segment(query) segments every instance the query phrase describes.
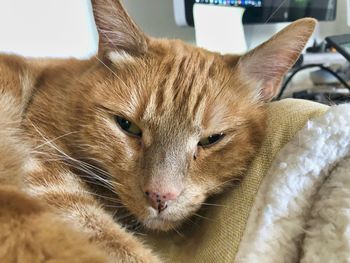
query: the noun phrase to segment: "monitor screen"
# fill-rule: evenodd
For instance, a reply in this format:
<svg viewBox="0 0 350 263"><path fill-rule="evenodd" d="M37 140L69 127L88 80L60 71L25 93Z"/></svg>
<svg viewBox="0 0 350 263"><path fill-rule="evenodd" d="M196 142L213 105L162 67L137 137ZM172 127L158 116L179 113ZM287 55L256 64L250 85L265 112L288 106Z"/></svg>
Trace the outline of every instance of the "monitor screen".
<svg viewBox="0 0 350 263"><path fill-rule="evenodd" d="M225 6L233 6L250 7L260 7L262 4L262 0L195 0L195 3L210 4L220 5Z"/></svg>
<svg viewBox="0 0 350 263"><path fill-rule="evenodd" d="M317 19L320 21L333 21L336 17L337 0L174 0L175 16L177 10L184 10L184 16L185 24L193 26L193 4L200 4L217 5L231 7L237 6L246 8L243 18L243 24L250 24L272 23L283 22L291 22L304 17L312 17ZM176 8L176 2L181 3L182 8Z"/></svg>

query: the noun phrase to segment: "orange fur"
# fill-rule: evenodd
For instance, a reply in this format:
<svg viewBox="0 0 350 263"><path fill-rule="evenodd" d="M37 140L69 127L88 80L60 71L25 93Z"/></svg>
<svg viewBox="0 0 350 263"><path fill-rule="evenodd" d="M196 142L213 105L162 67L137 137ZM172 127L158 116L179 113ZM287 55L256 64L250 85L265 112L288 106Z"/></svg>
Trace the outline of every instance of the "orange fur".
<svg viewBox="0 0 350 263"><path fill-rule="evenodd" d="M243 56L225 56L190 46L180 41L152 39L144 35L131 20L119 3L112 0L92 0L93 8L100 39L99 55L87 61L71 60L28 60L19 57L4 55L0 56L0 228L0 240L5 240L0 249L0 262L68 261L73 262L160 262L159 258L129 231L125 230L119 223L132 224L133 220L123 220L123 216L130 214L145 227L158 230L171 230L190 217L208 196L219 192L242 176L260 145L265 133L266 104L277 92L284 73L292 66L312 32L315 22L311 19L304 19L293 24L265 44ZM152 208L145 193L148 187L159 189L174 189L180 193L178 197L167 202L167 208L163 211ZM129 136L115 123L115 116L121 116L136 124L142 131L142 137ZM202 147L197 144L201 139L219 133L225 134L222 140L210 147Z"/></svg>

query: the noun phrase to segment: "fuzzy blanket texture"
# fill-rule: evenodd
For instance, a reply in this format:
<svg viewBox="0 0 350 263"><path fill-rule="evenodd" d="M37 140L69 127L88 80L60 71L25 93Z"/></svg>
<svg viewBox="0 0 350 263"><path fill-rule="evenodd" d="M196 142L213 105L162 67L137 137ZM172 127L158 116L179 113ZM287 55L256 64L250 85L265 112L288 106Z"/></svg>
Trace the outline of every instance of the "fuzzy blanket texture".
<svg viewBox="0 0 350 263"><path fill-rule="evenodd" d="M252 262L305 262L350 262L350 105L333 106L322 116L309 120L290 142L285 145L277 155L269 171L263 180L257 193L235 261L239 263Z"/></svg>

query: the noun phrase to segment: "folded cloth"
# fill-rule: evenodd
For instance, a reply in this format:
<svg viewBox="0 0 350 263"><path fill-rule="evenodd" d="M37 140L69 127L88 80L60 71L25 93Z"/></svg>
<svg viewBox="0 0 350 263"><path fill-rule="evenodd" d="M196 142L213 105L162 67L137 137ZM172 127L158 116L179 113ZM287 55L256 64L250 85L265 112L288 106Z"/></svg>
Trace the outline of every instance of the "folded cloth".
<svg viewBox="0 0 350 263"><path fill-rule="evenodd" d="M292 140L282 148L274 160L268 173L262 182L253 205L236 259L238 263L247 262L287 262L318 262L349 262L350 258L350 104L331 107L324 115L309 121L304 128L300 130Z"/></svg>
<svg viewBox="0 0 350 263"><path fill-rule="evenodd" d="M293 138L297 131L301 129L310 119L321 116L327 111L328 107L320 104L302 100L287 99L286 100L270 103L267 135L260 150L255 159L252 163L246 175L239 184L223 193L207 201L216 205L199 212L201 218L195 217L183 225L183 227L172 233L159 234L148 234L144 237L153 247L156 252L163 256L166 262L192 262L196 263L211 262L223 263L228 262L234 262L248 219L251 210L260 185L270 167L273 160L281 148ZM262 262L261 261L248 261L246 262Z"/></svg>

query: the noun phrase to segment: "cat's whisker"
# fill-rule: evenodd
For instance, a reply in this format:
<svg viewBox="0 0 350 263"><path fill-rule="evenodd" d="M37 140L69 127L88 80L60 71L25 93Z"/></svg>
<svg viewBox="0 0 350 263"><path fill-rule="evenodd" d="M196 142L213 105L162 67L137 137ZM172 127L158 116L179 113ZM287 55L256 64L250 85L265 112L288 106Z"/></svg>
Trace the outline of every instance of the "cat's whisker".
<svg viewBox="0 0 350 263"><path fill-rule="evenodd" d="M177 233L181 238L184 238L186 236L178 230L177 227L171 227L171 229Z"/></svg>
<svg viewBox="0 0 350 263"><path fill-rule="evenodd" d="M134 216L135 215L128 213L127 213L123 215L117 215L117 212L114 217L116 220L117 221L122 222L128 219L128 218L132 218L133 220ZM118 212L118 211L119 210L115 211Z"/></svg>
<svg viewBox="0 0 350 263"><path fill-rule="evenodd" d="M69 132L65 134L64 134L53 139L45 142L33 148L35 150L42 147L43 146L47 145L56 141L64 137L68 136L72 134L76 133L78 132Z"/></svg>
<svg viewBox="0 0 350 263"><path fill-rule="evenodd" d="M88 185L93 185L101 187L107 189L111 192L115 194L116 194L116 192L112 192L114 191L105 185L106 184L99 183L93 180L87 180L91 178L85 179L87 178L83 178L83 180L84 182L90 184Z"/></svg>
<svg viewBox="0 0 350 263"><path fill-rule="evenodd" d="M106 188L110 191L115 194L117 194L117 192L115 191L113 183L108 180L104 179L105 178L100 177L94 173L93 173L90 171L85 169L78 166L75 166L71 164L67 164L66 162L66 165L79 170L85 173L86 174L80 174L79 177L81 177L83 180L92 184L98 185L102 187ZM102 183L103 184L98 184L96 181L96 180ZM91 180L85 180L87 179L93 179Z"/></svg>
<svg viewBox="0 0 350 263"><path fill-rule="evenodd" d="M282 7L287 1L288 0L284 0L272 13L267 19L265 22L266 25L273 17Z"/></svg>
<svg viewBox="0 0 350 263"><path fill-rule="evenodd" d="M125 87L126 88L128 89L128 87L124 81L122 80L121 79L113 70L100 59L99 59L97 55L95 55L95 58L105 67L121 82Z"/></svg>
<svg viewBox="0 0 350 263"><path fill-rule="evenodd" d="M119 209L117 209L113 212L112 217L113 218L117 220L118 219L117 216L118 212L120 212Z"/></svg>
<svg viewBox="0 0 350 263"><path fill-rule="evenodd" d="M91 192L86 191L87 194L90 194L100 198L103 199L113 202L118 203L122 202L120 201L122 200L118 199L112 197L106 196L99 194Z"/></svg>
<svg viewBox="0 0 350 263"><path fill-rule="evenodd" d="M138 228L133 228L133 233L136 235L143 236L147 236L147 234L141 232L138 230L143 228L142 227L140 224L139 226L136 227Z"/></svg>
<svg viewBox="0 0 350 263"><path fill-rule="evenodd" d="M83 193L92 195L100 198L103 199L109 200L109 201L117 203L121 202L121 200L119 199L108 196L103 196L105 195L94 193L96 192L88 191L80 191Z"/></svg>
<svg viewBox="0 0 350 263"><path fill-rule="evenodd" d="M89 170L87 168L86 170L84 166L92 166L87 164L73 158L67 154L62 150L58 148L55 144L47 139L37 128L34 124L34 123L31 122L31 123L34 128L47 143L50 146L54 149L59 153L65 158L70 161L76 162L83 165L83 168L81 167L76 167L74 168L79 169L89 174L95 179L95 178L101 181L109 186L111 188L107 188L110 190L114 193L117 194L114 189L114 185L109 181L99 176L95 173L93 173ZM114 182L117 184L120 184L116 182Z"/></svg>
<svg viewBox="0 0 350 263"><path fill-rule="evenodd" d="M83 164L79 161L75 159L71 158L66 158L66 156L56 155L58 154L51 154L60 157L59 159L50 159L52 160L61 161L65 161L65 160L77 162L77 163L81 165L78 166L64 162L65 164L69 165L69 166L84 172L91 176L91 178L97 179L108 185L112 187L115 185L106 179L101 177L86 167L87 166L86 164L82 165L80 164ZM49 158L48 160L50 160ZM118 184L117 182L116 184Z"/></svg>
<svg viewBox="0 0 350 263"><path fill-rule="evenodd" d="M88 169L83 166L84 167L74 165L70 163L64 162L65 158L65 156L61 156L56 154L51 154L59 157L61 158L55 159L46 159L44 160L53 161L59 161L73 168L77 169L86 173L92 177L90 178L96 179L103 182L104 183L112 187L115 185L108 180L99 176L95 173ZM76 160L74 160L78 162L80 161ZM71 160L70 158L69 160Z"/></svg>
<svg viewBox="0 0 350 263"><path fill-rule="evenodd" d="M211 191L226 185L227 184L234 182L238 182L241 180L238 178L232 178L228 180L220 183L209 188L208 190Z"/></svg>
<svg viewBox="0 0 350 263"><path fill-rule="evenodd" d="M199 217L199 218L211 221L216 221L214 220L209 218L201 215L197 213L193 213L193 216Z"/></svg>
<svg viewBox="0 0 350 263"><path fill-rule="evenodd" d="M127 208L123 205L116 205L104 204L103 207L108 208Z"/></svg>
<svg viewBox="0 0 350 263"><path fill-rule="evenodd" d="M82 160L83 158L78 160L69 156L70 157L69 160L78 163L80 165L84 166L84 168L90 168L94 170L99 172L100 174L105 176L109 178L113 178L113 176L111 174L104 170L96 166ZM84 158L86 159L94 161L98 163L100 162L99 160L92 158L88 157L90 158ZM120 184L116 182L114 182L117 184Z"/></svg>
<svg viewBox="0 0 350 263"><path fill-rule="evenodd" d="M111 174L104 170L96 166L89 163L85 162L81 160L75 160L81 164L84 164L82 165L87 166L97 171L103 175L107 177L112 178L113 176Z"/></svg>
<svg viewBox="0 0 350 263"><path fill-rule="evenodd" d="M79 175L83 180L84 181L90 184L91 184L102 187L107 189L113 193L117 195L113 187L109 181L104 181L100 183L96 182L96 179L100 181L101 181L101 179L105 180L103 178L99 178L94 174L90 175ZM45 162L43 163L52 161L57 162L59 162L68 166L82 171L87 174L90 171L82 169L79 167L77 167L68 163L63 162L62 159L46 159L42 161ZM87 179L91 179L92 180L87 180Z"/></svg>
<svg viewBox="0 0 350 263"><path fill-rule="evenodd" d="M147 234L142 232L140 232L144 229L142 223L140 223L140 222L136 220L136 222L131 224L126 225L127 229L132 230L134 234L141 236L147 236Z"/></svg>
<svg viewBox="0 0 350 263"><path fill-rule="evenodd" d="M206 203L201 203L201 205L208 206L222 207L226 207L228 206L218 204Z"/></svg>
<svg viewBox="0 0 350 263"><path fill-rule="evenodd" d="M187 223L185 222L192 224L197 225L195 226L199 226L199 224L190 218L183 218L186 220L183 222Z"/></svg>

